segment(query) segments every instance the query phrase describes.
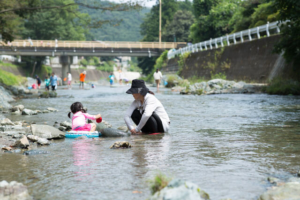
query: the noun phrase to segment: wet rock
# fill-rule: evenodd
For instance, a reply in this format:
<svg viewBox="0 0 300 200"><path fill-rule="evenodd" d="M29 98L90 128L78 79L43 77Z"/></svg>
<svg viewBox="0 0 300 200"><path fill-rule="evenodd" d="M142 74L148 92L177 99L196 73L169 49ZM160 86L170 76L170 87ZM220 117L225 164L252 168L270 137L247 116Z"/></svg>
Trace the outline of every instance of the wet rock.
<svg viewBox="0 0 300 200"><path fill-rule="evenodd" d="M68 131L72 129L72 123L70 122L65 121L59 124L64 127L65 127L66 131Z"/></svg>
<svg viewBox="0 0 300 200"><path fill-rule="evenodd" d="M15 181L13 181L9 183L5 180L0 182L0 199L5 200L28 200L32 199L28 192L27 187L22 184Z"/></svg>
<svg viewBox="0 0 300 200"><path fill-rule="evenodd" d="M31 135L27 135L28 140L35 142L40 138L37 136Z"/></svg>
<svg viewBox="0 0 300 200"><path fill-rule="evenodd" d="M110 147L111 149L124 148L131 148L131 144L130 146L129 142L125 141L120 141L122 142L118 141L116 142Z"/></svg>
<svg viewBox="0 0 300 200"><path fill-rule="evenodd" d="M49 139L60 139L65 137L65 133L51 126L47 125L40 125L32 124L31 127L32 134L39 137Z"/></svg>
<svg viewBox="0 0 300 200"><path fill-rule="evenodd" d="M103 131L101 130L108 128L108 126L103 123L97 123L96 126L96 131L101 132Z"/></svg>
<svg viewBox="0 0 300 200"><path fill-rule="evenodd" d="M41 112L46 113L50 113L50 111L48 110L44 110Z"/></svg>
<svg viewBox="0 0 300 200"><path fill-rule="evenodd" d="M52 143L50 141L44 138L38 138L37 143L41 145L49 145Z"/></svg>
<svg viewBox="0 0 300 200"><path fill-rule="evenodd" d="M297 174L298 177L300 177L300 169Z"/></svg>
<svg viewBox="0 0 300 200"><path fill-rule="evenodd" d="M118 131L119 130L126 132L128 131L128 127L126 126L125 126L118 127Z"/></svg>
<svg viewBox="0 0 300 200"><path fill-rule="evenodd" d="M54 108L48 107L47 110L49 110L51 112L57 112L58 110Z"/></svg>
<svg viewBox="0 0 300 200"><path fill-rule="evenodd" d="M104 124L109 128L113 127L112 126L110 123L104 120L99 124L103 123Z"/></svg>
<svg viewBox="0 0 300 200"><path fill-rule="evenodd" d="M24 136L21 134L16 134L12 136L14 138L19 139L17 138L22 138Z"/></svg>
<svg viewBox="0 0 300 200"><path fill-rule="evenodd" d="M3 132L5 131L5 127L1 126L0 127L0 131Z"/></svg>
<svg viewBox="0 0 300 200"><path fill-rule="evenodd" d="M14 124L10 119L6 118L4 119L0 122L1 125L14 125Z"/></svg>
<svg viewBox="0 0 300 200"><path fill-rule="evenodd" d="M277 187L273 187L260 196L258 200L288 200L286 199L292 200L296 200L300 199L300 181L299 177L297 181L297 179L292 179L291 181L281 185Z"/></svg>
<svg viewBox="0 0 300 200"><path fill-rule="evenodd" d="M13 112L18 111L23 111L25 107L22 105L18 105L11 108L12 113Z"/></svg>
<svg viewBox="0 0 300 200"><path fill-rule="evenodd" d="M34 111L29 109L25 109L22 111L22 115L37 115L37 112Z"/></svg>
<svg viewBox="0 0 300 200"><path fill-rule="evenodd" d="M127 133L116 129L110 128L106 128L102 130L101 133L103 137L124 137L132 135L130 134L132 133Z"/></svg>
<svg viewBox="0 0 300 200"><path fill-rule="evenodd" d="M13 115L22 115L22 112L19 110L17 110L11 113Z"/></svg>
<svg viewBox="0 0 300 200"><path fill-rule="evenodd" d="M75 139L75 140L79 140L88 139L88 137L86 136L81 136L76 138Z"/></svg>
<svg viewBox="0 0 300 200"><path fill-rule="evenodd" d="M49 154L49 152L48 151L36 150L28 150L30 151L26 151L22 154L25 155L32 155L45 154Z"/></svg>
<svg viewBox="0 0 300 200"><path fill-rule="evenodd" d="M53 91L49 92L49 97L50 97L52 98L57 97L57 93Z"/></svg>
<svg viewBox="0 0 300 200"><path fill-rule="evenodd" d="M17 140L13 146L15 147L24 148L28 148L29 146L29 142L26 136L24 136L19 140Z"/></svg>
<svg viewBox="0 0 300 200"><path fill-rule="evenodd" d="M206 192L199 188L196 184L178 179L173 179L175 180L170 181L168 185L164 188L161 190L157 192L152 196L151 195L150 200L161 200L165 199L172 200L209 200L209 196Z"/></svg>
<svg viewBox="0 0 300 200"><path fill-rule="evenodd" d="M274 184L278 184L276 183L280 182L280 179L279 179L272 177L268 177L267 179L270 183Z"/></svg>
<svg viewBox="0 0 300 200"><path fill-rule="evenodd" d="M66 131L66 127L62 126L61 125L58 129L61 131L65 132Z"/></svg>
<svg viewBox="0 0 300 200"><path fill-rule="evenodd" d="M11 151L13 149L11 147L7 146L3 147L2 146L2 150Z"/></svg>

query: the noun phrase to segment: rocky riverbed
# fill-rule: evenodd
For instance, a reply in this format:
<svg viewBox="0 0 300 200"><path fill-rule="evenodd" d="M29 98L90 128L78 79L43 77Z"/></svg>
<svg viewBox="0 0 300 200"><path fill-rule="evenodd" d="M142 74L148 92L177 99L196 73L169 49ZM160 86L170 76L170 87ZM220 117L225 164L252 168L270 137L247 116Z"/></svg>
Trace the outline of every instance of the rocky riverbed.
<svg viewBox="0 0 300 200"><path fill-rule="evenodd" d="M265 84L249 84L241 81L241 82L230 81L219 79L214 79L207 82L202 82L189 85L185 87L175 87L171 89L175 91L176 91L180 90L180 94L191 94L202 95L221 94L245 94L262 93L262 90L265 86Z"/></svg>

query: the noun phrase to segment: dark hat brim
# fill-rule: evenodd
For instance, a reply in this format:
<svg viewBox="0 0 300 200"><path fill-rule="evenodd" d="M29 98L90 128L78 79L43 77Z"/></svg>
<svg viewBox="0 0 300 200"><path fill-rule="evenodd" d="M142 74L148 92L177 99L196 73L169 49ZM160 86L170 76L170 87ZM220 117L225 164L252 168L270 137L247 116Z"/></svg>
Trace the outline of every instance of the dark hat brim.
<svg viewBox="0 0 300 200"><path fill-rule="evenodd" d="M131 88L125 92L128 94L135 94L139 93L144 96L148 93L149 89L147 88Z"/></svg>

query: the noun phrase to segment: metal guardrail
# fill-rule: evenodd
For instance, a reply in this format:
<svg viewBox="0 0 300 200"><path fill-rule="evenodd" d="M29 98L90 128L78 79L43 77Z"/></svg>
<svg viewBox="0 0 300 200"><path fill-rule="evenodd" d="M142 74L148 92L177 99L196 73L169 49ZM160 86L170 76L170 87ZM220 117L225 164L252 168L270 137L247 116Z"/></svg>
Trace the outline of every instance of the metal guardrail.
<svg viewBox="0 0 300 200"><path fill-rule="evenodd" d="M271 30L275 30L276 34L280 33L280 23L281 22L278 21L270 23L268 22L267 24L250 29L242 31L228 35L209 40L191 45L185 47L177 50L170 50L168 53L168 59L174 58L176 55L183 54L187 52L192 52L192 53L200 51L205 50L216 48L223 47L227 44L227 46L231 45L231 43L236 44L239 42L249 41L253 41L253 35L254 35L259 39L262 32L265 32L268 37L271 35ZM225 40L226 44L223 44ZM248 37L246 38L243 37Z"/></svg>
<svg viewBox="0 0 300 200"><path fill-rule="evenodd" d="M45 48L62 48L60 47L67 48L125 48L132 49L136 48L143 49L167 49L178 48L178 46L182 45L186 45L186 43L184 42L160 42L162 43L156 42L123 42L101 41L67 41L45 40L33 40L27 39L29 40L14 40L13 42L9 42L6 44L2 42L2 45L0 42L0 46L26 47Z"/></svg>

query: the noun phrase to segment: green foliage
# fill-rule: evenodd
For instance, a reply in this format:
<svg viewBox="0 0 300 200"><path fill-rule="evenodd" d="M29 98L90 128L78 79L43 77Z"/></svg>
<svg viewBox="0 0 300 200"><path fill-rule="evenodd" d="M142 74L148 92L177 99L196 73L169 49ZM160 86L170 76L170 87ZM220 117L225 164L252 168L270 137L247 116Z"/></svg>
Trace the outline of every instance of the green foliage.
<svg viewBox="0 0 300 200"><path fill-rule="evenodd" d="M138 41L142 39L140 32L140 26L146 13L147 13L151 10L148 8L144 8L138 11L126 11L122 12L116 11L108 11L100 12L96 10L81 7L80 10L81 11L89 14L92 20L100 19L104 22L102 26L98 28L91 29L89 34L87 36L87 40L114 41ZM113 3L107 2L102 2L103 5L109 5Z"/></svg>
<svg viewBox="0 0 300 200"><path fill-rule="evenodd" d="M194 17L191 11L186 11L178 10L174 15L172 21L168 22L167 23L162 35L163 40L169 42L188 42L189 30L190 26L192 25L194 21Z"/></svg>
<svg viewBox="0 0 300 200"><path fill-rule="evenodd" d="M189 83L192 84L203 82L204 82L208 81L204 78L206 77L199 77L195 75L189 78L188 79Z"/></svg>
<svg viewBox="0 0 300 200"><path fill-rule="evenodd" d="M272 22L277 20L277 16L278 14L276 9L274 9L273 2L268 2L270 3L265 3L258 5L258 7L254 9L255 11L251 16L251 24L249 28L255 27L266 24L268 22Z"/></svg>
<svg viewBox="0 0 300 200"><path fill-rule="evenodd" d="M8 86L16 85L20 85L28 81L27 80L27 79L21 76L17 76L12 73L5 71L4 70L0 69L0 83L1 83Z"/></svg>
<svg viewBox="0 0 300 200"><path fill-rule="evenodd" d="M112 61L107 61L109 62L104 62L104 64L99 66L100 67L95 68L98 70L108 72L113 72L113 70L114 62Z"/></svg>
<svg viewBox="0 0 300 200"><path fill-rule="evenodd" d="M289 22L284 25L281 26L281 33L284 37L281 37L279 42L275 45L274 52L279 53L284 52L284 56L285 58L288 62L292 62L295 68L299 68L300 64L300 34L299 36L300 28L300 1L292 0L274 0L274 4L275 8L279 10L279 18L281 21L290 20Z"/></svg>
<svg viewBox="0 0 300 200"><path fill-rule="evenodd" d="M179 76L174 75L171 75L167 76L167 83L166 87L169 88L176 86L179 82L178 77Z"/></svg>
<svg viewBox="0 0 300 200"><path fill-rule="evenodd" d="M179 57L178 64L180 68L183 68L187 59L191 54L191 52L186 52L181 55L179 55Z"/></svg>
<svg viewBox="0 0 300 200"><path fill-rule="evenodd" d="M172 179L166 176L161 173L160 173L156 175L153 180L149 180L151 193L154 194L159 191L161 190L168 185L168 184Z"/></svg>
<svg viewBox="0 0 300 200"><path fill-rule="evenodd" d="M156 63L154 66L154 70L163 68L164 67L167 65L167 60L168 60L167 58L168 50L166 50L159 56L161 57L157 58Z"/></svg>
<svg viewBox="0 0 300 200"><path fill-rule="evenodd" d="M271 81L270 82L266 89L266 92L269 94L273 94L288 95L292 94L295 95L300 95L300 83L299 81L283 79L281 78L276 78Z"/></svg>
<svg viewBox="0 0 300 200"><path fill-rule="evenodd" d="M89 62L85 59L80 60L80 63L78 64L85 66L85 68L88 64L89 66Z"/></svg>
<svg viewBox="0 0 300 200"><path fill-rule="evenodd" d="M130 61L129 63L130 67L129 67L128 71L135 72L142 72L142 69L138 67L136 62Z"/></svg>
<svg viewBox="0 0 300 200"><path fill-rule="evenodd" d="M210 75L211 73L211 79L221 79L226 80L226 74L221 72L219 73L214 74L211 70Z"/></svg>

